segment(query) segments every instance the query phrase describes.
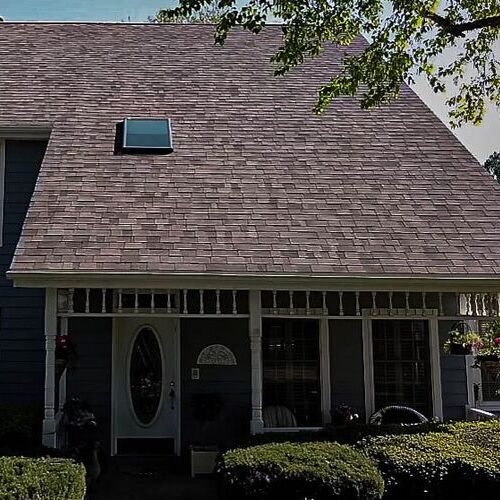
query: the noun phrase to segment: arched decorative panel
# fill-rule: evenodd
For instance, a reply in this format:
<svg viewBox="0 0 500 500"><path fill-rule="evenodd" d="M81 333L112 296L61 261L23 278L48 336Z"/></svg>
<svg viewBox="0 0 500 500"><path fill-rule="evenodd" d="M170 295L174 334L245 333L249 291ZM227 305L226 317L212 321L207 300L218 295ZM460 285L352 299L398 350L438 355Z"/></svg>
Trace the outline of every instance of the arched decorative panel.
<svg viewBox="0 0 500 500"><path fill-rule="evenodd" d="M197 360L197 364L202 365L237 365L235 354L229 348L221 344L213 344L202 349L199 355Z"/></svg>
<svg viewBox="0 0 500 500"><path fill-rule="evenodd" d="M160 408L163 382L163 363L160 344L154 331L148 327L143 327L136 335L132 348L129 365L129 387L132 406L133 410L138 421L143 425L150 425L154 420Z"/></svg>

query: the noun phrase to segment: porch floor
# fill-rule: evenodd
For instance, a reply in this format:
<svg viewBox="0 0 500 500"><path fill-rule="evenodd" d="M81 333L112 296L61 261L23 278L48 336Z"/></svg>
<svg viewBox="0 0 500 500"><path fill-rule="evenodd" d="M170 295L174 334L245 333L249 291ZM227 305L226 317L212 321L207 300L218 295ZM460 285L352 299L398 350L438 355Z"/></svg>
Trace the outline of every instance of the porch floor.
<svg viewBox="0 0 500 500"><path fill-rule="evenodd" d="M214 500L218 498L215 478L207 476L199 476L195 478L191 478L186 464L168 459L153 459L133 457L127 458L112 459L108 468L101 476L89 493L89 500Z"/></svg>

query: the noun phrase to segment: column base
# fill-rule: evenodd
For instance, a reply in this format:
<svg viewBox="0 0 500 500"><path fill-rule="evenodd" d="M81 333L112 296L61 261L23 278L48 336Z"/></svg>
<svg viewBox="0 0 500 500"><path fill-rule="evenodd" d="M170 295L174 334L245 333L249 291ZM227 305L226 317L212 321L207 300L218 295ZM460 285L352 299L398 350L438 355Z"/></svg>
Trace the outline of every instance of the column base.
<svg viewBox="0 0 500 500"><path fill-rule="evenodd" d="M262 419L252 419L250 422L250 431L252 435L264 433L264 423Z"/></svg>
<svg viewBox="0 0 500 500"><path fill-rule="evenodd" d="M44 419L43 422L42 442L43 446L52 448L56 448L57 443L56 436L56 424L55 419L51 418L52 419Z"/></svg>

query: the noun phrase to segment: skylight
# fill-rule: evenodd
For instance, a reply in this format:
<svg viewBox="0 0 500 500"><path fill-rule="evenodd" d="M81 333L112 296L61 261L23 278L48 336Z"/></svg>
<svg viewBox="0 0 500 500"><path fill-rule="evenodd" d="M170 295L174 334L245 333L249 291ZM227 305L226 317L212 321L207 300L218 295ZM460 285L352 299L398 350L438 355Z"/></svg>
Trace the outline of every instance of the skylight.
<svg viewBox="0 0 500 500"><path fill-rule="evenodd" d="M125 118L123 125L123 136L122 149L124 152L167 153L173 152L170 119L165 119Z"/></svg>

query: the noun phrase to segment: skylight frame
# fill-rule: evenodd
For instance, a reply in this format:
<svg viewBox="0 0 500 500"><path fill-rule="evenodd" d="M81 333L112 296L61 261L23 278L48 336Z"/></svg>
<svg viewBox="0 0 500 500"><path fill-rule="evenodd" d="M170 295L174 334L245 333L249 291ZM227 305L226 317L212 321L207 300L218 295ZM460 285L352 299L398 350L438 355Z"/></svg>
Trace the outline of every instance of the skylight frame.
<svg viewBox="0 0 500 500"><path fill-rule="evenodd" d="M126 117L123 121L123 128L121 146L121 150L125 153L145 153L168 154L174 152L172 134L172 122L170 118L158 118L136 117ZM168 146L153 146L147 145L143 146L139 145L127 145L127 138L128 134L127 125L129 121L163 122L165 122L167 128Z"/></svg>

